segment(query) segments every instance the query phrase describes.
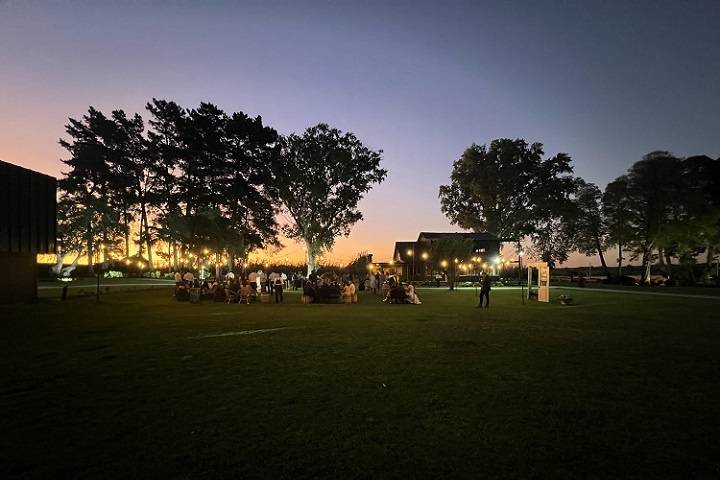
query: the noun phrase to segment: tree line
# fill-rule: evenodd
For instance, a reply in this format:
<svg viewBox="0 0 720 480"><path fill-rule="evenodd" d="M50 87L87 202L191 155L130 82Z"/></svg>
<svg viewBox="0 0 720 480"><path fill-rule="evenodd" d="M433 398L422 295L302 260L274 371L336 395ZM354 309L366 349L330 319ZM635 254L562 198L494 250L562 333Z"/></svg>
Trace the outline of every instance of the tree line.
<svg viewBox="0 0 720 480"><path fill-rule="evenodd" d="M59 141L70 155L61 161L69 168L59 182L58 226L61 251L86 255L91 269L95 260L110 254L130 257L131 245L136 245L138 258L154 266L153 253L162 257L172 268L179 268L182 259L198 259L205 253L216 266L226 262L231 269L255 249L278 245L280 233L305 243L309 269L315 269L317 256L332 246L337 235L348 235L352 225L363 218L357 203L374 185L383 181L388 173L381 167L382 151L369 149L356 136L321 123L299 134L284 136L265 124L260 116L253 118L242 112L229 114L211 103L202 103L196 108L184 108L172 101L154 99L146 105L147 121L139 114L128 115L122 110L114 110L107 115L91 106L81 119L70 119L66 127L67 138Z"/></svg>
<svg viewBox="0 0 720 480"><path fill-rule="evenodd" d="M623 259L642 262L642 283L650 281L650 266L657 262L666 274L694 284L693 266L703 256L707 259L702 280L709 279L711 262L720 248L720 159L714 160L706 156L679 158L666 151L656 151L647 154L603 189L574 175L570 156L564 153L547 158L540 143L528 144L525 140L497 139L486 145L472 145L454 162L449 184L440 187L439 194L442 210L453 223L470 230L491 232L505 241L530 242L535 254L552 267L567 260L572 251L597 256L608 277L622 278ZM614 272L607 267L606 252L611 248L618 248L618 266Z"/></svg>

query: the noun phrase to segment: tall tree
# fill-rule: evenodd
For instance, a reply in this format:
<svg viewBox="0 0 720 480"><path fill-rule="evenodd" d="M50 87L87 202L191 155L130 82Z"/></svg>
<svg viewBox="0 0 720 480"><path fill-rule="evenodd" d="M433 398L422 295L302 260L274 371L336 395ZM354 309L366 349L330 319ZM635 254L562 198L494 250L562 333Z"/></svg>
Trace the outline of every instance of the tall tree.
<svg viewBox="0 0 720 480"><path fill-rule="evenodd" d="M68 218L60 218L59 222L64 225L75 225L83 230L84 244L90 273L93 269L94 254L99 245L115 241L122 230L120 217L117 210L110 204L111 192L111 144L115 129L113 122L99 111L91 107L81 121L70 118L65 130L70 139L60 139L59 144L69 152L70 158L61 161L70 169L59 182L62 201L74 204L74 208L63 208L58 211L68 213Z"/></svg>
<svg viewBox="0 0 720 480"><path fill-rule="evenodd" d="M442 210L453 223L470 230L490 232L503 239L521 239L530 235L536 248L548 262L561 261L566 258L570 244L564 236L559 236L557 227L570 212L569 203L576 186L571 176L572 170L570 157L562 153L544 160L544 152L541 143L528 144L524 140L498 139L492 141L489 146L472 144L453 165L450 184L441 186L439 193Z"/></svg>
<svg viewBox="0 0 720 480"><path fill-rule="evenodd" d="M679 214L678 201L683 192L681 185L680 163L679 159L664 151L657 151L646 155L629 169L626 178L630 200L627 206L633 234L630 238L628 244L632 249L634 258L641 257L642 267L642 283L648 283L650 279L650 268L654 259L659 258L664 264L665 256L658 242L672 218Z"/></svg>
<svg viewBox="0 0 720 480"><path fill-rule="evenodd" d="M374 184L382 182L388 173L381 167L382 151L374 151L365 146L354 134L342 132L324 123L307 129L302 135L292 134L283 139L281 153L277 161L273 163L273 185L284 210L291 222L283 228L286 236L303 241L307 250L308 273L317 268L317 258L323 251L332 247L337 236L348 235L352 226L363 217L357 205Z"/></svg>
<svg viewBox="0 0 720 480"><path fill-rule="evenodd" d="M227 175L223 187L225 202L224 206L233 232L227 239L227 248L231 264L236 256L246 257L248 251L269 244L277 244L278 227L275 217L276 211L271 189L272 173L269 166L275 163L279 154L279 137L275 130L264 125L261 117L251 118L241 112L236 112L226 121L225 136L227 159Z"/></svg>
<svg viewBox="0 0 720 480"><path fill-rule="evenodd" d="M578 190L575 195L574 203L577 213L575 225L575 245L578 251L586 255L598 255L605 274L609 275L608 269L604 254L607 242L607 228L603 218L602 209L602 192L595 184L586 182L581 179L577 179Z"/></svg>
<svg viewBox="0 0 720 480"><path fill-rule="evenodd" d="M454 162L451 177L451 184L440 186L441 209L451 221L463 228L475 231L486 231L503 238L520 238L533 232L535 210L533 206L538 186L536 173L542 164L542 145L537 143L529 145L523 140L498 139L491 142L489 146L473 144L463 152L461 158Z"/></svg>
<svg viewBox="0 0 720 480"><path fill-rule="evenodd" d="M144 122L140 115L136 114L129 118L123 110L114 110L111 115L115 130L113 150L111 160L113 167L113 189L118 193L128 192L121 197L126 199L123 203L124 209L129 204L136 204L140 217L138 245L140 257L146 247L148 263L152 269L153 263L152 251L153 235L150 225L150 209L152 193L154 189L155 178L152 174L155 159L151 157L147 141L144 136Z"/></svg>
<svg viewBox="0 0 720 480"><path fill-rule="evenodd" d="M183 124L186 120L186 113L176 102L154 99L146 104L146 109L150 115L149 122L150 128L147 134L149 166L153 180L154 189L150 192L150 203L154 209L160 238L166 241L172 253L168 252L168 257L172 259L172 265L176 270L179 262L178 247L178 240L186 234L179 226L182 222L179 202L177 170L183 146L181 136Z"/></svg>
<svg viewBox="0 0 720 480"><path fill-rule="evenodd" d="M620 177L607 185L602 198L602 211L604 222L607 228L608 240L614 243L617 247L618 252L617 267L617 276L618 280L622 277L623 259L623 253L632 234L632 227L630 220L629 205L631 201L626 177Z"/></svg>

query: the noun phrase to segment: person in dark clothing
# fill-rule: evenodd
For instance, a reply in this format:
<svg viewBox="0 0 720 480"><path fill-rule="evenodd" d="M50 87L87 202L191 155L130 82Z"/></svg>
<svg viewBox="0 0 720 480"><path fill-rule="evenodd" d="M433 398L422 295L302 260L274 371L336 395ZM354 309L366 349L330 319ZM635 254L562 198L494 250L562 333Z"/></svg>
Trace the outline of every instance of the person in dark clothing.
<svg viewBox="0 0 720 480"><path fill-rule="evenodd" d="M283 282L280 276L279 275L275 277L274 284L274 289L275 303L283 303Z"/></svg>
<svg viewBox="0 0 720 480"><path fill-rule="evenodd" d="M305 282L303 289L303 295L309 298L313 303L316 299L317 293L314 284L313 285L309 280Z"/></svg>
<svg viewBox="0 0 720 480"><path fill-rule="evenodd" d="M479 300L478 308L482 308L485 298L485 308L489 308L490 298L491 285L490 276L486 274L484 274L481 281Z"/></svg>
<svg viewBox="0 0 720 480"><path fill-rule="evenodd" d="M318 275L316 271L312 271L309 276L309 281L313 284L317 284Z"/></svg>

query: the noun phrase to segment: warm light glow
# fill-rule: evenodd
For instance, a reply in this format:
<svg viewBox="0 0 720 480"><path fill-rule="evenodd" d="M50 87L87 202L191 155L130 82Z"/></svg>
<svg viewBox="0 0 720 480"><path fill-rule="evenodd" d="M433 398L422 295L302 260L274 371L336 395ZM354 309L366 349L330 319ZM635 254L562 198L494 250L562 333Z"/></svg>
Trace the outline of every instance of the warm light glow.
<svg viewBox="0 0 720 480"><path fill-rule="evenodd" d="M446 260L442 260L440 264L443 268L447 267L448 263Z"/></svg>
<svg viewBox="0 0 720 480"><path fill-rule="evenodd" d="M455 258L454 261L456 264L459 263L459 259L457 258Z"/></svg>
<svg viewBox="0 0 720 480"><path fill-rule="evenodd" d="M487 263L483 263L482 267L484 271L487 267Z"/></svg>
<svg viewBox="0 0 720 480"><path fill-rule="evenodd" d="M203 252L206 256L209 252L209 251L206 247L203 251Z"/></svg>
<svg viewBox="0 0 720 480"><path fill-rule="evenodd" d="M421 256L423 260L427 260L428 258L428 254L427 252L423 252L421 255Z"/></svg>
<svg viewBox="0 0 720 480"><path fill-rule="evenodd" d="M413 255L413 251L410 249L409 248L406 252L408 256L412 256Z"/></svg>
<svg viewBox="0 0 720 480"><path fill-rule="evenodd" d="M371 271L373 270L373 266L372 264L368 264L367 267L367 269Z"/></svg>
<svg viewBox="0 0 720 480"><path fill-rule="evenodd" d="M125 261L126 265L130 265L131 264L131 260L129 259L128 259Z"/></svg>
<svg viewBox="0 0 720 480"><path fill-rule="evenodd" d="M389 261L389 265L394 265L394 260L390 260L392 261Z"/></svg>
<svg viewBox="0 0 720 480"><path fill-rule="evenodd" d="M140 269L143 269L145 266L143 262L139 261L138 260L137 264Z"/></svg>
<svg viewBox="0 0 720 480"><path fill-rule="evenodd" d="M500 257L495 257L494 261L493 261L495 264L499 264L501 261Z"/></svg>

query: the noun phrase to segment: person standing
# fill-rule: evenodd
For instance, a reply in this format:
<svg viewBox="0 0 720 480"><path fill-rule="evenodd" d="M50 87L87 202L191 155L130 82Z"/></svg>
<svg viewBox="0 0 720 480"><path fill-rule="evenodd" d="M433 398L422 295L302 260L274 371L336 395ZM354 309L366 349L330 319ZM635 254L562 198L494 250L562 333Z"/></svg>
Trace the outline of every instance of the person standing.
<svg viewBox="0 0 720 480"><path fill-rule="evenodd" d="M484 300L485 298L485 308L489 308L490 299L491 283L489 274L484 274L482 278L481 283L479 299L479 303L476 308L482 308Z"/></svg>
<svg viewBox="0 0 720 480"><path fill-rule="evenodd" d="M281 276L276 274L273 285L274 289L275 303L283 303L283 282Z"/></svg>

